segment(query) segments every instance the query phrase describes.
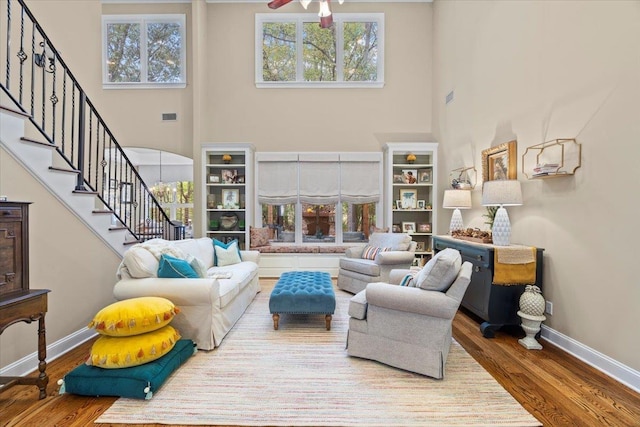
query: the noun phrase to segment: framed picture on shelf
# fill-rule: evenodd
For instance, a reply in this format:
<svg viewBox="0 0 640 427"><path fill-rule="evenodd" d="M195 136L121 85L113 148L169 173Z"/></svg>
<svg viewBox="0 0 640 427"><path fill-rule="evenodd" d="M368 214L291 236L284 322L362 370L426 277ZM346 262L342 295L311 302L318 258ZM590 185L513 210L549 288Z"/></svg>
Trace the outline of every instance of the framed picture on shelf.
<svg viewBox="0 0 640 427"><path fill-rule="evenodd" d="M402 209L416 209L417 205L417 189L400 189L400 197Z"/></svg>
<svg viewBox="0 0 640 427"><path fill-rule="evenodd" d="M417 231L421 233L430 233L431 231L431 224L429 223L418 223L417 227Z"/></svg>
<svg viewBox="0 0 640 427"><path fill-rule="evenodd" d="M210 174L208 177L208 182L211 183L220 183L220 175L214 174Z"/></svg>
<svg viewBox="0 0 640 427"><path fill-rule="evenodd" d="M120 202L123 204L128 204L132 203L133 183L123 182L121 183L120 192Z"/></svg>
<svg viewBox="0 0 640 427"><path fill-rule="evenodd" d="M244 185L245 181L245 175L238 175L236 181L238 183L243 183Z"/></svg>
<svg viewBox="0 0 640 427"><path fill-rule="evenodd" d="M238 172L236 169L231 170L229 169L222 169L221 172L221 178L223 183L226 184L230 184L235 183L237 182Z"/></svg>
<svg viewBox="0 0 640 427"><path fill-rule="evenodd" d="M223 189L221 193L223 204L224 209L238 209L239 205L240 198L239 189Z"/></svg>
<svg viewBox="0 0 640 427"><path fill-rule="evenodd" d="M425 209L426 205L426 201L424 200L418 200L417 203L417 209Z"/></svg>
<svg viewBox="0 0 640 427"><path fill-rule="evenodd" d="M483 150L482 155L483 181L500 180L510 180L517 179L517 162L516 158L517 152L516 141L514 140L503 144Z"/></svg>
<svg viewBox="0 0 640 427"><path fill-rule="evenodd" d="M402 202L401 200L396 200L395 203L395 209L399 210L402 209L403 209Z"/></svg>
<svg viewBox="0 0 640 427"><path fill-rule="evenodd" d="M416 225L415 222L402 222L402 231L405 233L415 233L416 229Z"/></svg>
<svg viewBox="0 0 640 427"><path fill-rule="evenodd" d="M402 171L403 181L404 183L409 184L415 184L417 181L417 175L418 173L416 169L403 169Z"/></svg>
<svg viewBox="0 0 640 427"><path fill-rule="evenodd" d="M428 184L432 183L432 170L430 169L420 169L418 172L418 182L422 184Z"/></svg>
<svg viewBox="0 0 640 427"><path fill-rule="evenodd" d="M402 231L401 225L399 224L393 224L392 227L392 232L395 233L401 233Z"/></svg>
<svg viewBox="0 0 640 427"><path fill-rule="evenodd" d="M426 245L424 241L417 241L416 244L416 252L424 252L426 249Z"/></svg>
<svg viewBox="0 0 640 427"><path fill-rule="evenodd" d="M402 174L394 174L393 177L393 183L399 183L401 184L405 182Z"/></svg>

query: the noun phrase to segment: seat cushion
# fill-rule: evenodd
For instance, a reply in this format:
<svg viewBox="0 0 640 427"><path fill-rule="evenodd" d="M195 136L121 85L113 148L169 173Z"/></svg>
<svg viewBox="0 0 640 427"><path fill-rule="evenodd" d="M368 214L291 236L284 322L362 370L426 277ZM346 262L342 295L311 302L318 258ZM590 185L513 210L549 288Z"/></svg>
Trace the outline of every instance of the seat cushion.
<svg viewBox="0 0 640 427"><path fill-rule="evenodd" d="M420 271L415 278L415 286L427 290L444 292L449 288L457 276L462 263L461 256L458 250L447 248L437 253Z"/></svg>
<svg viewBox="0 0 640 427"><path fill-rule="evenodd" d="M84 364L79 366L64 376L63 383L60 389L59 394L69 393L87 396L114 396L149 400L162 385L172 372L188 360L197 351L194 342L187 339L181 339L175 345L172 350L157 360L138 366L119 369L104 369Z"/></svg>
<svg viewBox="0 0 640 427"><path fill-rule="evenodd" d="M339 264L341 269L355 272L369 276L377 277L380 276L380 269L379 265L372 260L365 259L359 258L341 258Z"/></svg>

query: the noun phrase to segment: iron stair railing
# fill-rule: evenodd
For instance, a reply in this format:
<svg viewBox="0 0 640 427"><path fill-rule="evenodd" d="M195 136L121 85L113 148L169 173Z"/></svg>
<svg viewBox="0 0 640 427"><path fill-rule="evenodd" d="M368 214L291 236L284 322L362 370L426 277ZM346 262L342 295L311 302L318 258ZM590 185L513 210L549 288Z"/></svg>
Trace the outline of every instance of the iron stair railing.
<svg viewBox="0 0 640 427"><path fill-rule="evenodd" d="M172 222L139 174L85 92L23 0L3 0L0 4L6 2L5 16L0 21L0 37L6 39L0 55L0 64L5 64L0 79L0 86L5 94L20 110L28 115L31 122L49 144L53 145L62 158L78 174L74 192L94 193L128 231L140 242L157 236L171 241L184 238L184 226Z"/></svg>

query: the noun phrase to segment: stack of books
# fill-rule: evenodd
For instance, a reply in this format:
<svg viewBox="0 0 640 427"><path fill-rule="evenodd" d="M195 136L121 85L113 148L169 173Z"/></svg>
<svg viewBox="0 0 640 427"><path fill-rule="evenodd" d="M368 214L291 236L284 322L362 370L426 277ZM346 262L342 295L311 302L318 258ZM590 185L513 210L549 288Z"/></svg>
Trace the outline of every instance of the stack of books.
<svg viewBox="0 0 640 427"><path fill-rule="evenodd" d="M543 164L537 164L533 171L533 177L552 175L559 173L558 170L560 166L558 163L545 163Z"/></svg>

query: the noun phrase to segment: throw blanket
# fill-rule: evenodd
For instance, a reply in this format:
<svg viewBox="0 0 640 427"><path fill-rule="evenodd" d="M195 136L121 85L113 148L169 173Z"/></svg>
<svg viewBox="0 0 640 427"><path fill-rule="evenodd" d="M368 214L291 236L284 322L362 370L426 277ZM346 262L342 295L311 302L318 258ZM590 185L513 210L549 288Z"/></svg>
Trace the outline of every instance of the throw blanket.
<svg viewBox="0 0 640 427"><path fill-rule="evenodd" d="M512 247L495 247L494 270L493 284L504 285L535 284L536 280L536 255L537 251L536 247L517 246Z"/></svg>
<svg viewBox="0 0 640 427"><path fill-rule="evenodd" d="M132 248L136 247L147 250L149 252L159 261L162 255L164 254L187 261L194 269L201 278L206 277L206 268L202 261L178 248L174 246L171 242L161 239L152 239L147 241L133 245ZM122 271L125 271L125 277L131 276L128 271L123 259L118 268L116 276L118 280L122 279L123 275Z"/></svg>

